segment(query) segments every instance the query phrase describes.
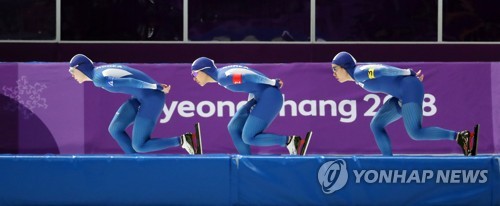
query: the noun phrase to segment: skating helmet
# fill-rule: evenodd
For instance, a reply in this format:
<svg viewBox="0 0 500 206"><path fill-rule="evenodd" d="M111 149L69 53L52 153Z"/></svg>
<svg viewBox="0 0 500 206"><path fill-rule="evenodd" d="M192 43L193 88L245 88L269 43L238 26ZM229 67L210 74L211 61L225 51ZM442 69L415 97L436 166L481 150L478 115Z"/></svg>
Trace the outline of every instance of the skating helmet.
<svg viewBox="0 0 500 206"><path fill-rule="evenodd" d="M343 51L341 52L339 52L332 60L332 64L335 64L343 68L348 72L351 77L353 77L354 69L356 65L356 60L350 53Z"/></svg>
<svg viewBox="0 0 500 206"><path fill-rule="evenodd" d="M93 78L93 74L94 66L92 60L91 60L86 56L82 54L78 54L74 56L73 57L70 61L70 70L74 68L77 69L83 73L88 77L91 79Z"/></svg>
<svg viewBox="0 0 500 206"><path fill-rule="evenodd" d="M215 80L217 79L217 68L215 65L213 60L209 58L205 57L199 57L199 58L195 60L192 64L192 69L191 67L192 72L195 71L202 71L208 75Z"/></svg>

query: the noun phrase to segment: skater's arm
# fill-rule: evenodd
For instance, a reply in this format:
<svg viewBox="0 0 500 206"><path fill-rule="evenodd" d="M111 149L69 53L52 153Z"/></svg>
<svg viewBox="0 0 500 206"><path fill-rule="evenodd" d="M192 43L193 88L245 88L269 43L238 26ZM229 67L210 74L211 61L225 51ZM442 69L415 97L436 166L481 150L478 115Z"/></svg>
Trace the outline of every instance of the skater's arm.
<svg viewBox="0 0 500 206"><path fill-rule="evenodd" d="M147 82L132 78L122 78L108 77L104 77L107 84L106 86L117 87L127 87L131 88L148 89L164 91L164 87L161 85Z"/></svg>
<svg viewBox="0 0 500 206"><path fill-rule="evenodd" d="M415 76L417 74L411 69L402 69L394 67L381 65L365 65L367 66L363 66L358 70L354 74L356 81L361 82L363 82L369 79L373 79L386 76L407 76L411 75Z"/></svg>

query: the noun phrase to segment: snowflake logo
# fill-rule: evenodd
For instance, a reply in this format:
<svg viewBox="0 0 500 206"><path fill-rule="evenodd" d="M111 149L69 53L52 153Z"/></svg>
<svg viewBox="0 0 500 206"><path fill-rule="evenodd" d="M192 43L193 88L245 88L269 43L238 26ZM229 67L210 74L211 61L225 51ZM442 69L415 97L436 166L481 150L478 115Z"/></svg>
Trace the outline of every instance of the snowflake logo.
<svg viewBox="0 0 500 206"><path fill-rule="evenodd" d="M33 111L36 108L40 108L47 109L48 105L46 99L41 96L42 91L48 87L46 85L41 83L35 82L34 84L29 82L26 76L22 76L21 78L16 81L17 85L16 87L11 87L3 86L2 90L4 95L12 99L17 101L17 103L10 103L3 108L9 111L15 111L17 110L22 112L24 118L27 119L34 115L29 111ZM20 106L23 105L24 107Z"/></svg>

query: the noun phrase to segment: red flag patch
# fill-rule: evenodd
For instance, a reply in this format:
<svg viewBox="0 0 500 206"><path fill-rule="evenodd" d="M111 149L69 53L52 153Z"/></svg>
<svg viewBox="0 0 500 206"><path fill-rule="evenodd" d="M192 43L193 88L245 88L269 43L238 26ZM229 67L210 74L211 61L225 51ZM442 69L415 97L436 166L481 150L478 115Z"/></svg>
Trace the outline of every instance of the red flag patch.
<svg viewBox="0 0 500 206"><path fill-rule="evenodd" d="M242 74L233 74L232 80L233 84L241 84L242 82Z"/></svg>

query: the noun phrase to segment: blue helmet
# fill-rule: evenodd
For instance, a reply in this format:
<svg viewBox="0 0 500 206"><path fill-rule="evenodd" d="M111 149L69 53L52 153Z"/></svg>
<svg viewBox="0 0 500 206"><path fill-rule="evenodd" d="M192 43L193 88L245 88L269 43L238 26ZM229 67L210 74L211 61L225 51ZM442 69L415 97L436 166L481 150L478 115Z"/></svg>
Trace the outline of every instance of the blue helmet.
<svg viewBox="0 0 500 206"><path fill-rule="evenodd" d="M356 67L356 60L350 53L343 51L341 52L339 52L332 60L332 64L335 64L343 68L348 72L351 77L355 77L353 76L355 65Z"/></svg>
<svg viewBox="0 0 500 206"><path fill-rule="evenodd" d="M215 65L213 60L209 58L205 57L199 57L192 63L191 70L194 71L199 71L201 70L215 80L217 80L217 68Z"/></svg>
<svg viewBox="0 0 500 206"><path fill-rule="evenodd" d="M91 79L93 78L93 74L94 66L92 60L89 59L89 58L82 54L78 54L74 56L73 56L71 60L70 61L70 67L76 68L77 69L83 73L88 77Z"/></svg>

